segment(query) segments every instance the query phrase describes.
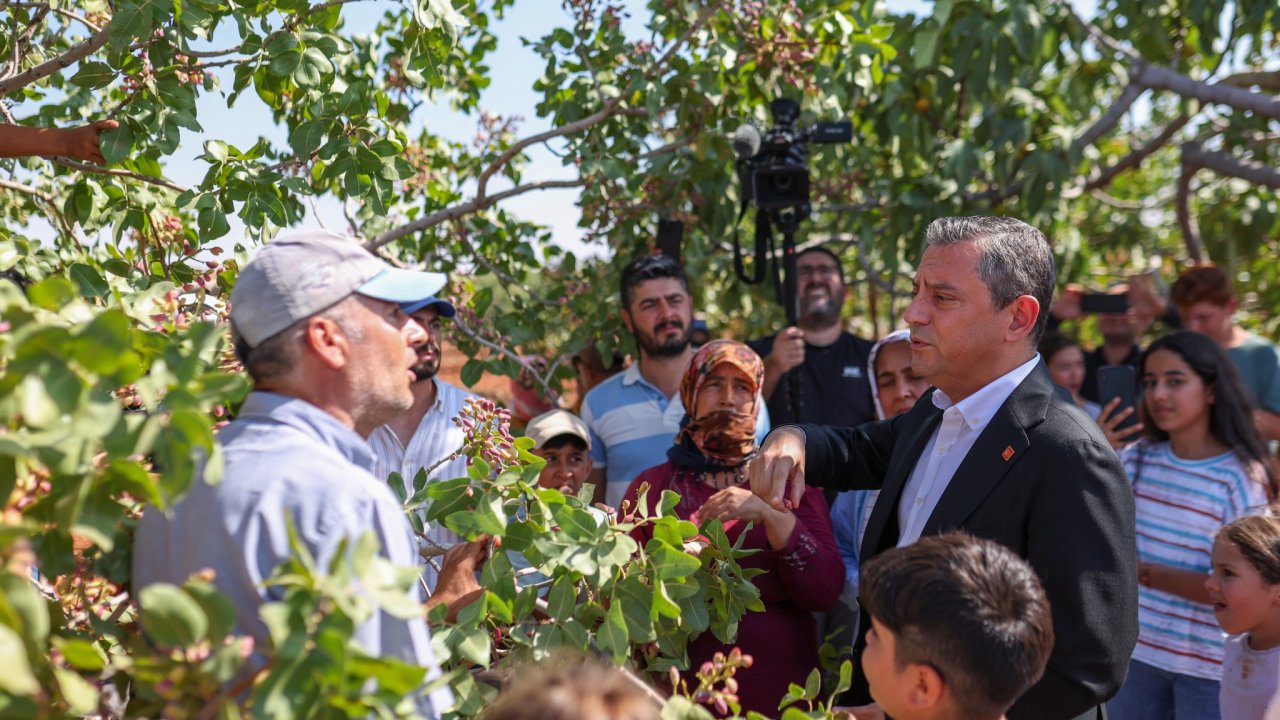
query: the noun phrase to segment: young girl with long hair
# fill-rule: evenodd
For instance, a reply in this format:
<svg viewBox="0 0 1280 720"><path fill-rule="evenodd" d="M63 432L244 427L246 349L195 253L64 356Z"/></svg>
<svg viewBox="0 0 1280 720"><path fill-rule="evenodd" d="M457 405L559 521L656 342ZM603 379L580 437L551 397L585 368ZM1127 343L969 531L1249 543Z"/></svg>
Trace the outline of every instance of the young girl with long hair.
<svg viewBox="0 0 1280 720"><path fill-rule="evenodd" d="M1226 643L1220 694L1221 717L1236 720L1280 720L1280 520L1269 516L1248 516L1234 521L1220 530L1213 546L1212 571L1205 585L1213 605L1214 613L1223 630L1229 634Z"/></svg>
<svg viewBox="0 0 1280 720"><path fill-rule="evenodd" d="M1211 568L1211 549L1217 529L1241 516L1262 513L1275 496L1274 480L1266 465L1266 449L1252 421L1250 403L1231 362L1216 342L1198 333L1178 332L1157 339L1143 354L1138 371L1143 390L1140 404L1144 438L1121 452L1136 498L1140 632L1125 685L1109 705L1110 715L1127 720L1196 718L1202 720L1219 718L1218 701L1224 646L1204 581Z"/></svg>

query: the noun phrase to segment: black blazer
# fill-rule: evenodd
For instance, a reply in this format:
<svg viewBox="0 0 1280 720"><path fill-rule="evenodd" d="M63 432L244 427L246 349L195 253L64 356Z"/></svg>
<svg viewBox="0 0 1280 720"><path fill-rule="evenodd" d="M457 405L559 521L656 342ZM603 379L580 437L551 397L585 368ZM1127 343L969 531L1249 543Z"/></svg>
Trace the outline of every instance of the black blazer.
<svg viewBox="0 0 1280 720"><path fill-rule="evenodd" d="M1042 361L1011 395L975 441L923 528L924 536L956 529L1001 543L1025 558L1039 575L1050 601L1056 641L1044 677L1015 704L1008 716L1011 720L1062 720L1099 717L1099 707L1121 688L1138 633L1134 498L1121 463L1095 423L1079 409L1058 398ZM854 428L801 426L807 435L805 481L825 488L881 490L867 525L860 556L864 560L897 544L897 510L903 487L943 414L931 401L932 390L904 415Z"/></svg>

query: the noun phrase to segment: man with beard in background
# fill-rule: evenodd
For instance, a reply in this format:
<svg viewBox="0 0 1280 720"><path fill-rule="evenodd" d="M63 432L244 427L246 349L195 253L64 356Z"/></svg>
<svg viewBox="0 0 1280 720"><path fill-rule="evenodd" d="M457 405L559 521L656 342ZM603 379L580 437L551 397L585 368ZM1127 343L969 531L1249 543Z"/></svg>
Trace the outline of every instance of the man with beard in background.
<svg viewBox="0 0 1280 720"><path fill-rule="evenodd" d="M865 372L872 342L845 331L841 316L847 293L842 266L836 254L822 245L800 251L796 259L800 314L798 326L787 327L779 334L752 341L748 344L764 358L766 371L763 394L766 398L771 418L779 425L801 421L835 426L856 426L876 418L870 384ZM788 400L789 381L785 380L790 372L799 373L802 402L800 419L793 416Z"/></svg>
<svg viewBox="0 0 1280 720"><path fill-rule="evenodd" d="M460 449L464 441L463 431L452 421L459 415L467 399L477 397L436 377L441 365L441 319L455 317L456 309L447 301L433 296L416 302L402 304L403 311L426 330L426 335L414 348L416 356L412 371L415 378L412 388L414 399L412 406L389 423L375 428L368 440L375 454L374 476L385 480L392 473L399 473L409 494L415 477L422 468L430 469L429 480L449 480L467 475L467 457L463 455L441 462ZM426 524L426 540L440 551L463 541L461 537L442 526ZM428 587L435 589L436 570L428 563L423 572Z"/></svg>
<svg viewBox="0 0 1280 720"><path fill-rule="evenodd" d="M588 481L596 486L595 499L616 508L634 477L647 468L664 463L685 411L678 397L681 380L694 351L690 343L693 324L692 299L684 270L676 260L663 254L634 259L621 272L622 320L638 346L639 361L593 388L582 402L581 415L590 432L590 452L593 468ZM759 439L770 429L767 415L762 411L756 428Z"/></svg>

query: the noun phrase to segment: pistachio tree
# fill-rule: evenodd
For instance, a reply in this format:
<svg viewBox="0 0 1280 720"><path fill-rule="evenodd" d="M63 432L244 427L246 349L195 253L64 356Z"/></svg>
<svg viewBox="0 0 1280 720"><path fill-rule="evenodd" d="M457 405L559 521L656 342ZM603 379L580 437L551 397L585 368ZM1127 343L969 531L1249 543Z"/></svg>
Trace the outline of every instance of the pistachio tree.
<svg viewBox="0 0 1280 720"><path fill-rule="evenodd" d="M847 258L859 287L855 318L873 333L898 322L923 227L940 214L993 213L1020 216L1047 231L1068 279L1102 281L1154 266L1168 279L1185 262L1208 259L1227 265L1243 284L1258 328L1276 334L1277 271L1277 30L1280 14L1272 0L1155 3L1103 0L1089 16L1069 1L937 0L920 16L890 3L756 0L543 3L564 18L552 32L524 39L543 64L532 123L483 111L497 37L492 28L513 1L398 0L379 3L372 33L348 30L354 0L0 0L0 125L67 128L109 118L119 125L101 135L102 164L58 156L0 159L0 494L5 502L0 547L10 568L0 581L0 712L14 715L83 713L112 704L110 688L137 687L138 713L257 712L240 702L291 687L282 675L257 674L251 695L224 693L244 658L204 580L161 591L163 613L188 623L179 635L155 637L166 621L136 616L128 583L130 538L140 504L166 505L182 495L200 462L217 472L216 427L232 416L249 385L226 350L226 300L249 247L303 221L317 198L344 207L347 231L393 262L458 270L449 291L460 306L455 338L470 357L463 379L526 370L554 397L570 374L567 356L586 343L629 349L616 317L618 263L652 249L658 218L684 221L683 255L700 305L716 328L747 337L775 330L783 315L769 287L747 285L734 273L733 238L753 236L753 213L743 213L730 134L743 122L769 127L768 102L783 95L801 103L801 128L817 120L852 120L854 142L809 148L813 213L799 228L800 243L828 242ZM714 531L661 518L663 546L632 548L622 524L590 528L580 503L533 489L518 451L492 485L447 484L406 504L433 502L437 519L467 534L488 531L541 561L562 560L544 598L507 585L496 561L479 608L440 634L457 668L567 643L658 670L681 659L680 633L717 629L692 606L722 599L721 630L750 605L750 587ZM313 642L361 616L325 579L348 570L309 567L298 559L296 622L282 620L278 648ZM397 711L391 698L414 681L413 670L372 666L362 657L351 674L330 674L301 708L337 703L350 715ZM605 259L580 257L552 243L549 231L510 212L511 199L551 190L576 192L582 230ZM211 97L234 110L250 100L267 106L274 127L251 143L233 143L199 111L198 99ZM441 105L475 118L474 141L450 140L422 118ZM169 177L178 152L199 143L202 179L187 186ZM533 174L529 152L550 147L564 162L555 179ZM469 711L488 697L461 672L453 677ZM687 556L683 544L694 529L712 542L710 554ZM565 610L566 598L586 598L549 623L537 601ZM797 688L796 699L818 708L819 689ZM768 258L748 254L743 269L754 274ZM367 697L359 692L374 674L386 681ZM155 638L137 645L137 622ZM231 217L248 235L233 238Z"/></svg>

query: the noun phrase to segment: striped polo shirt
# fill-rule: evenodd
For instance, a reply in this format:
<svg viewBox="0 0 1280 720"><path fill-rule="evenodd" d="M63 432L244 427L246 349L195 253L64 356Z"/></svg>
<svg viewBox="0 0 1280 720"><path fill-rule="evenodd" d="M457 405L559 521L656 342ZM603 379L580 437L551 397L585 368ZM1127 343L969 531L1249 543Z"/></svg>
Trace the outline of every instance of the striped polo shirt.
<svg viewBox="0 0 1280 720"><path fill-rule="evenodd" d="M373 476L385 481L394 472L400 474L405 486L407 496L412 494L412 483L420 469L430 467L461 448L465 439L462 429L453 421L460 413L467 399L479 397L433 377L437 391L436 400L424 415L412 437L404 444L387 425L377 427L367 440L374 453ZM442 464L429 474L429 480L447 480L467 476L468 457L461 455ZM423 516L426 539L432 543L447 548L461 541L460 537L443 526L426 523ZM428 563L423 574L429 588L434 591L438 574Z"/></svg>
<svg viewBox="0 0 1280 720"><path fill-rule="evenodd" d="M637 361L624 371L607 379L588 392L582 404L581 416L588 427L591 438L590 456L594 468L606 469L606 505L617 508L632 480L642 471L667 461L667 450L672 444L685 413L678 393L668 399L657 387L644 380ZM758 398L757 441L763 440L770 427L767 408L762 399Z"/></svg>
<svg viewBox="0 0 1280 720"><path fill-rule="evenodd" d="M1184 460L1174 455L1168 442L1141 441L1125 449L1121 455L1135 494L1137 546L1140 561L1206 574L1211 570L1211 552L1214 536L1220 527L1242 515L1266 512L1267 499L1259 468L1251 475L1233 452L1201 460ZM1146 586L1139 587L1139 637L1133 659L1173 673L1217 681L1221 676L1225 637L1214 617L1211 606L1190 601Z"/></svg>

